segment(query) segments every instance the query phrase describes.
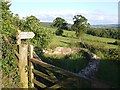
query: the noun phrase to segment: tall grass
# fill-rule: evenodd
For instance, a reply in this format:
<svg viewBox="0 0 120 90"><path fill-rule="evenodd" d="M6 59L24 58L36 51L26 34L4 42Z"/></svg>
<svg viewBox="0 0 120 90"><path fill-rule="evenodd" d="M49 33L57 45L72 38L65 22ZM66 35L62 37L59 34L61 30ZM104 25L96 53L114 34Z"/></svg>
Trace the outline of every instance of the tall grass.
<svg viewBox="0 0 120 90"><path fill-rule="evenodd" d="M45 58L43 60L46 62L59 67L72 72L77 73L83 68L86 67L87 63L88 65L89 60L85 57L84 57L83 53L73 53L75 54L68 55L62 56L64 55L51 55L53 56L49 55L45 55L41 58Z"/></svg>

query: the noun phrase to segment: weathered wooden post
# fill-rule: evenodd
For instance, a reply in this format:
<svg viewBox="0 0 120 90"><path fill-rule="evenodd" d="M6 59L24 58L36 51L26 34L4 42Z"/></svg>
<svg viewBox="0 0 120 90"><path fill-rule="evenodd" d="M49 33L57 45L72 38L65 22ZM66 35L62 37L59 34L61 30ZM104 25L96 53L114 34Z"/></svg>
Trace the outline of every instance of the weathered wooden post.
<svg viewBox="0 0 120 90"><path fill-rule="evenodd" d="M19 58L19 64L18 62L19 68L19 70L20 74L19 72L20 76L20 88L28 88L28 57L27 59L28 55L28 45L24 44L21 44L21 39L26 39L33 38L34 37L34 33L32 32L22 32L19 30L18 29L16 36L17 41L17 45L19 45L19 56L18 54Z"/></svg>
<svg viewBox="0 0 120 90"><path fill-rule="evenodd" d="M30 60L29 63L29 76L30 84L30 88L33 88L34 87L33 78L34 80L34 75L32 71L34 68L33 64ZM33 58L33 52L34 48L33 45L30 45L29 48L30 54L29 59Z"/></svg>
<svg viewBox="0 0 120 90"><path fill-rule="evenodd" d="M24 88L28 88L28 72L27 70L28 66L27 68L28 64L27 56L28 52L28 45L24 44L20 44L19 47L19 64L20 78L20 83L22 86L20 87Z"/></svg>

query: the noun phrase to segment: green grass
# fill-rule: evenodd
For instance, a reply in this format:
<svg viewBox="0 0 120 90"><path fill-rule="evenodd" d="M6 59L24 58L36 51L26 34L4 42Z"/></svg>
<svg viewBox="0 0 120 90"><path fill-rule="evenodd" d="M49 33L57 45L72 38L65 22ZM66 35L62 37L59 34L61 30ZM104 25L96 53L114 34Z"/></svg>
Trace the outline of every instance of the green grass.
<svg viewBox="0 0 120 90"><path fill-rule="evenodd" d="M64 32L63 36L58 36L54 35L52 40L49 44L47 48L51 48L53 49L57 47L78 47L80 48L79 44L77 43L82 42L91 46L94 47L102 48L106 50L111 49L118 49L118 45L107 44L107 42L114 42L118 39L105 38L89 35L87 34L83 35L81 39L76 38L75 36L75 32L71 31L68 31L64 30ZM108 60L101 60L99 69L97 74L96 75L97 78L104 81L104 82L109 84L113 87L119 87L120 83L119 82L119 76L120 62L115 60L110 60L106 59ZM65 58L66 57L56 56L46 56L47 59L43 59L50 63L57 66L62 68L73 72L77 72L83 68L87 65L88 61L87 59L83 59L80 57L79 57L80 55L72 55L72 56ZM103 52L96 50L97 54L104 57ZM55 31L55 29L53 29L53 34ZM77 58L75 57L77 56Z"/></svg>
<svg viewBox="0 0 120 90"><path fill-rule="evenodd" d="M45 59L42 59L46 62L59 67L72 72L77 73L83 68L85 68L89 61L83 54L84 53L74 53L76 54L72 54L67 56L63 56L59 55L61 56L57 55L47 55L47 54L42 57L43 58Z"/></svg>
<svg viewBox="0 0 120 90"><path fill-rule="evenodd" d="M105 48L118 48L118 46L117 45L107 44L107 42L115 42L116 40L117 39L105 38L99 37L86 34L84 34L81 38L81 39L76 38L75 36L75 32L73 31L68 31L64 30L63 36L58 36L54 35L52 41L48 44L47 48L53 48L51 49L58 47L79 47L77 44L82 41L82 42L86 43L90 45L92 45L96 46L94 45L98 46L98 45ZM53 34L54 33L56 29L52 29Z"/></svg>
<svg viewBox="0 0 120 90"><path fill-rule="evenodd" d="M95 42L84 40L83 42L89 45L92 45L96 47L96 46L100 46L99 47L108 49L111 48L118 48L118 46L116 45L109 44L101 42L97 42L93 41Z"/></svg>
<svg viewBox="0 0 120 90"><path fill-rule="evenodd" d="M108 38L99 37L86 34L85 33L82 37L83 39L93 41L104 42L104 43L108 42L112 42L116 41L116 39ZM75 36L75 32L73 31L68 31L64 30L64 34L62 34L68 37L72 37L77 38Z"/></svg>
<svg viewBox="0 0 120 90"><path fill-rule="evenodd" d="M83 39L86 39L91 41L104 42L104 43L111 42L115 42L116 40L117 39L107 38L99 37L86 34L83 36Z"/></svg>
<svg viewBox="0 0 120 90"><path fill-rule="evenodd" d="M69 71L71 72L78 73L81 69L85 68L89 61L84 55L84 53L80 52L79 53L75 53L70 55L60 56L62 55L51 55L45 54L41 56L41 58L43 61L53 65ZM71 84L66 84L68 85L64 87L68 87L72 89L69 90L74 90L75 88L82 87L86 87L86 88L88 87L89 89L90 85L90 82L86 81L82 81L82 86L81 83L80 84L81 86L80 86L76 83L79 81L76 80L71 82L69 83ZM61 81L66 79L70 76L65 76L58 73L53 72L55 76L56 76L59 81ZM38 70L42 69L42 67L38 66L37 68Z"/></svg>
<svg viewBox="0 0 120 90"><path fill-rule="evenodd" d="M54 36L51 42L49 43L48 48L52 48L61 47L71 47L71 45L77 43L75 42L80 42L80 40L78 39L66 37L58 36ZM75 47L74 45L73 47Z"/></svg>

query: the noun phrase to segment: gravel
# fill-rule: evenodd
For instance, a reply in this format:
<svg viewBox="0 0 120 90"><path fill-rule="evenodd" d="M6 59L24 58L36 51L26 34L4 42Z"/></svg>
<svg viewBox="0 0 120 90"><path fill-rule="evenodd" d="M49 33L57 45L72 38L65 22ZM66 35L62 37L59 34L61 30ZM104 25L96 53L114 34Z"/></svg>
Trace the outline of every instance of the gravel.
<svg viewBox="0 0 120 90"><path fill-rule="evenodd" d="M86 77L89 78L94 78L95 75L98 70L100 61L99 58L100 57L94 57L96 58L92 57L94 58L89 62L87 66L78 73L78 75L82 75L81 74Z"/></svg>

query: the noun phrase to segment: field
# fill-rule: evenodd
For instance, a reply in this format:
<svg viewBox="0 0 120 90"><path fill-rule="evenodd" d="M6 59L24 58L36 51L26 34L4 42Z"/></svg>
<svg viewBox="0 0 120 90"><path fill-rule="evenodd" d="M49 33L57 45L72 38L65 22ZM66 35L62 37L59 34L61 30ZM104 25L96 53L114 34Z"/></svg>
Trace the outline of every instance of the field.
<svg viewBox="0 0 120 90"><path fill-rule="evenodd" d="M53 48L61 46L62 47L76 47L76 45L75 44L82 41L83 42L87 43L91 45L93 45L98 44L102 46L107 46L104 48L118 48L118 46L109 44L106 43L109 42L115 42L116 40L117 39L105 38L99 37L86 34L81 37L81 39L76 38L75 36L75 32L73 31L68 31L64 30L64 32L63 36L57 36L55 35L50 43L49 42L48 48ZM53 34L55 31L55 29L52 29Z"/></svg>
<svg viewBox="0 0 120 90"><path fill-rule="evenodd" d="M81 48L79 44L80 42L84 42L86 44L94 47L98 47L102 49L108 50L109 49L118 49L118 45L108 44L108 42L114 42L118 39L107 38L99 37L86 34L85 34L80 38L76 38L75 36L75 32L73 31L68 31L64 30L64 34L62 36L58 36L54 35L51 41L48 45L47 48L51 49L55 49L57 47L67 47L74 48L72 47ZM97 53L96 54L102 58L101 60L99 69L96 75L96 79L97 78L107 83L113 87L119 87L118 79L119 77L119 71L120 67L118 66L119 62L119 61L114 60L109 58L110 59L105 58L104 54L103 53L105 52L102 52L98 50L97 49ZM80 55L78 54L76 54L76 59L73 55L74 59L70 59L70 57L68 58L57 56L56 55L50 56L49 55L45 56L47 61L45 61L54 65L65 69L73 72L77 72L81 69L87 65L88 61L89 60L84 60L78 56ZM52 33L54 33L56 29L52 29ZM83 48L86 49L90 49L88 48ZM73 67L74 66L76 67Z"/></svg>

